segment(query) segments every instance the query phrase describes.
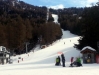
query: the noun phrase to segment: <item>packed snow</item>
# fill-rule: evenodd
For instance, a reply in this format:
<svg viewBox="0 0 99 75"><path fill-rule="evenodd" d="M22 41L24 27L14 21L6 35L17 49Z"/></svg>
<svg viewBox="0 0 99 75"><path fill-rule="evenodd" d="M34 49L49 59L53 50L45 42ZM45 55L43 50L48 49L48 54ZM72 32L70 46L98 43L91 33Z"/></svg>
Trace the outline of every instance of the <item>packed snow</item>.
<svg viewBox="0 0 99 75"><path fill-rule="evenodd" d="M98 74L99 68L99 64L96 63L92 64L83 64L83 60L82 63L83 66L81 67L69 67L70 63L70 61L71 57L75 57L74 58L78 57L82 57L81 53L80 52L80 51L75 48L74 49L74 44L77 43L78 43L79 36L71 34L69 31L63 31L62 29L63 34L62 38L59 40L54 42L53 44L48 46L48 47L44 49L40 49L38 45L34 50L32 50L27 54L23 54L15 56L13 56L10 58L14 61L13 62L12 64L8 64L0 65L0 75L98 75L99 73ZM55 66L55 60L57 56L60 56L59 52L60 53L64 53L66 61L65 63L66 67L59 66ZM57 20L54 21L57 22ZM56 17L57 19L57 16Z"/></svg>
<svg viewBox="0 0 99 75"><path fill-rule="evenodd" d="M81 57L80 51L74 48L74 43L78 43L77 41L79 38L80 37L72 34L68 31L63 31L63 35L62 39L59 40L55 42L51 45L48 47L44 49L40 49L38 45L34 50L35 51L31 50L32 51L27 54L24 54L11 57L12 60L13 58L13 63L11 64L0 65L0 75L36 75L34 74L39 75L98 75L99 68L99 64L93 63L95 64L83 64L83 61L82 63L83 67L69 67L70 61L70 59L72 56L76 58L77 57ZM55 66L55 58L59 55L61 55L57 53L60 52L64 53L66 60L66 67L59 66ZM22 60L23 57L23 62ZM18 62L19 59L19 64Z"/></svg>

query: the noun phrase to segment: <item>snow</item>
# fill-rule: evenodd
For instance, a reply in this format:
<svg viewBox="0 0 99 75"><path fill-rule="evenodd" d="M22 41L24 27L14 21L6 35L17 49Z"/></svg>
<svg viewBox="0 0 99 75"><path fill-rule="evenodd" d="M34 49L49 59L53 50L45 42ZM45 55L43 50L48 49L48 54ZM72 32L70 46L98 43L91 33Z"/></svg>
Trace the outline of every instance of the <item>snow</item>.
<svg viewBox="0 0 99 75"><path fill-rule="evenodd" d="M15 6L15 1L12 1L13 6Z"/></svg>
<svg viewBox="0 0 99 75"><path fill-rule="evenodd" d="M47 22L49 18L49 8L47 8Z"/></svg>
<svg viewBox="0 0 99 75"><path fill-rule="evenodd" d="M52 17L54 17L54 22L57 23L58 23L58 15L54 14L52 14Z"/></svg>
<svg viewBox="0 0 99 75"><path fill-rule="evenodd" d="M0 51L2 51L7 52L6 47L2 46L0 46Z"/></svg>
<svg viewBox="0 0 99 75"><path fill-rule="evenodd" d="M85 46L87 47L84 47L81 51L85 50L87 48L93 51L97 51L95 49L89 46Z"/></svg>
<svg viewBox="0 0 99 75"><path fill-rule="evenodd" d="M93 63L95 64L83 64L83 61L82 63L83 67L69 67L70 63L70 58L72 57L76 58L77 57L81 57L80 51L76 49L73 47L75 43L79 43L77 41L79 38L79 36L71 34L69 31L63 31L62 29L63 34L62 39L59 40L54 42L53 44L48 47L44 49L39 49L39 46L38 46L33 50L35 51L31 50L32 51L27 54L23 54L11 57L12 60L13 58L13 63L11 64L0 65L0 75L36 75L34 74L39 75L98 75L99 73L98 74L99 68L99 64ZM59 66L55 66L55 58L59 55L61 55L57 53L60 52L64 53L66 60L67 61L65 63L66 67ZM18 58L21 57L21 59ZM23 62L22 60L23 57ZM19 64L18 62L19 59Z"/></svg>

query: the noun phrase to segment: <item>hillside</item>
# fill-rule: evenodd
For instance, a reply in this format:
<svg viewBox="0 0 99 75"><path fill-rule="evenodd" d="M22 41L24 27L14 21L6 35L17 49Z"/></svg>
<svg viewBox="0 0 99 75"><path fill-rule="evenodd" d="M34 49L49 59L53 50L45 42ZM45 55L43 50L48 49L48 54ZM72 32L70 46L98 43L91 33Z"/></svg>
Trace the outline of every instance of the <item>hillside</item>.
<svg viewBox="0 0 99 75"><path fill-rule="evenodd" d="M71 31L79 33L79 26L73 25L76 24L75 18L78 18L80 16L83 9L71 8L66 8L63 10L60 9L58 10L51 9L44 6L41 7L28 4L23 1L19 0L0 0L0 28L3 30L0 30L0 45L3 46L7 47L8 50L13 54L13 53L20 54L25 53L25 46L28 42L29 43L28 47L28 51L29 51L37 45L37 44L42 45L49 45L53 43L54 41L58 40L62 37L62 33L61 28L63 28L65 30L69 30L71 33ZM55 23L53 23L54 19L53 20L53 14L55 13L59 16L57 16L59 23ZM78 16L77 17L71 16L74 14L78 14ZM61 25L59 26L58 24L59 24ZM68 23L67 21L68 18ZM78 20L77 21L78 23Z"/></svg>
<svg viewBox="0 0 99 75"><path fill-rule="evenodd" d="M80 38L76 35L71 34L69 31L66 31L62 30L63 35L62 38L62 39L56 41L47 47L48 48L42 49L38 49L37 53L36 51L37 55L36 53L34 57L33 51L35 54L36 49L35 51L35 49L30 51L32 51L29 55L30 55L32 56L27 59L26 60L30 61L37 64L37 63L41 64L42 62L42 64L46 63L46 62L50 64L50 63L54 63L55 61L56 56L57 58L58 52L61 52L65 54L66 60L66 61L70 61L70 59L72 56L76 58L77 57L81 57L81 55L79 51L73 48L74 44L77 44L77 39L78 39ZM58 15L54 14L52 14L53 19L54 17L54 22L57 23L58 23ZM16 63L17 61L18 63L18 59L17 59L16 58L12 60L17 60ZM72 50L74 52L72 55ZM20 57L23 58L25 57ZM31 60L34 59L36 60ZM39 48L38 46L37 48ZM48 61L49 60L51 61Z"/></svg>
<svg viewBox="0 0 99 75"><path fill-rule="evenodd" d="M46 62L50 64L53 63L54 64L55 63L55 59L58 55L58 52L63 52L65 54L66 60L66 61L70 62L70 59L73 55L75 58L80 56L80 55L79 51L74 48L73 49L74 43L77 43L77 40L79 37L75 35L71 35L69 31L65 31L65 33L63 30L63 35L65 36L61 37L63 38L55 42L51 45L48 47L44 49L42 49L34 50L34 54L33 51L29 53L31 54L28 54L31 56L27 58L27 54L25 58L24 56L25 55L21 56L21 58L24 58L24 61L27 61L25 63L31 63L29 62L37 64L38 62L38 64L42 64L46 63ZM73 50L74 53L72 53ZM16 60L17 60L18 59L13 59ZM12 57L15 58L17 57ZM65 45L64 43L65 41ZM18 56L20 57L20 55ZM16 62L18 61L14 61ZM21 62L23 63L25 62L23 62Z"/></svg>
<svg viewBox="0 0 99 75"><path fill-rule="evenodd" d="M70 57L72 56L76 57L80 56L80 52L73 47L73 44L78 42L77 41L77 40L79 37L70 33L69 31L63 31L63 33L65 33L63 37L63 38L57 41L50 46L44 49L39 49L38 46L35 48L34 54L33 52L29 52L28 54L17 55L17 56L12 57L13 61L13 64L10 64L0 65L1 69L0 67L0 74L3 75L29 75L34 74L39 75L43 74L44 75L67 75L65 74L72 75L80 75L78 74L82 75L86 74L89 75L93 75L93 74L97 75L97 72L99 68L99 64L83 64L82 62L83 66L84 67L72 67L74 68L68 67L70 63ZM58 52L63 52L65 54L66 62L66 67L63 68L62 66L55 66L55 58L59 55L61 55L56 53ZM21 59L17 59L20 57L23 58L23 62ZM68 37L64 36L67 35L68 35ZM18 60L20 61L18 64ZM71 39L71 43L70 41ZM65 41L65 45L64 43ZM28 55L29 53L29 57Z"/></svg>
<svg viewBox="0 0 99 75"><path fill-rule="evenodd" d="M56 24L52 22L53 20L52 15L51 17L51 13L49 13L49 18L47 23L47 7L42 7L31 5L19 0L0 0L0 28L3 30L0 30L0 44L1 46L5 46L13 55L13 53L20 54L25 53L26 46L24 46L28 43L27 42L29 43L28 47L28 51L29 51L33 48L34 48L36 44L44 45L48 45L52 43L53 41L57 41L56 40L61 38L62 34L61 28ZM48 37L52 37L51 39Z"/></svg>

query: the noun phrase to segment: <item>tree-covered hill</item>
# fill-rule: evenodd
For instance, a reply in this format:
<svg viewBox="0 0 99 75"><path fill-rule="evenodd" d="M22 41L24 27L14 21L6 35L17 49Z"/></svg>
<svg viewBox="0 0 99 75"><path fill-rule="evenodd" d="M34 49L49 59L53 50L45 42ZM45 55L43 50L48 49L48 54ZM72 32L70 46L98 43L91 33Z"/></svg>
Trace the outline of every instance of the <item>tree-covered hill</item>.
<svg viewBox="0 0 99 75"><path fill-rule="evenodd" d="M33 48L36 44L46 45L50 44L54 41L61 38L62 34L61 28L56 24L52 22L53 20L52 15L51 17L51 13L49 13L49 19L47 23L46 24L47 12L47 8L45 7L40 7L31 5L26 3L22 1L16 0L0 0L0 45L7 47L11 51L15 51L17 53L21 53L25 51L25 45L28 41L29 42L28 49L29 49L28 51ZM41 39L43 40L39 42L38 42L40 38ZM42 39L41 37L42 35Z"/></svg>
<svg viewBox="0 0 99 75"><path fill-rule="evenodd" d="M58 14L59 19L58 20L62 29L67 30L68 30L72 33L77 35L81 35L81 30L80 32L81 28L81 23L80 25L81 21L80 23L81 19L80 21L81 17L81 16L84 10L84 8L80 8L72 7L71 8L67 8L55 10L51 9L49 10L53 13Z"/></svg>
<svg viewBox="0 0 99 75"><path fill-rule="evenodd" d="M78 40L79 42L79 44L75 45L75 47L81 50L82 48L86 46L90 46L95 49L96 49L97 52L99 52L99 50L97 46L97 44L99 41L99 6L92 6L94 7L86 8L85 9L82 15L82 26L81 31L82 29L82 35L80 39Z"/></svg>
<svg viewBox="0 0 99 75"><path fill-rule="evenodd" d="M19 0L0 0L0 45L3 46L7 47L9 50L13 52L14 51L17 53L21 53L25 52L25 46L27 42L29 43L28 47L28 51L33 48L34 48L36 44L44 45L48 45L53 43L55 41L61 38L62 34L61 28L65 30L69 30L72 33L78 35L82 36L81 37L78 41L79 41L79 44L77 44L74 46L78 49L82 49L85 46L90 46L94 48L99 52L97 48L97 43L99 40L99 28L98 24L99 14L98 16L99 10L99 3L97 2L98 4L94 6L90 7L80 8L73 7L71 8L67 8L55 10L50 8L48 12L48 8L44 6L42 7L31 5ZM60 24L60 25L57 24L53 22L54 18L53 20L52 14L57 14L58 16L58 20Z"/></svg>
<svg viewBox="0 0 99 75"><path fill-rule="evenodd" d="M58 20L62 29L67 30L68 30L72 33L78 35L79 35L82 37L78 40L79 44L75 44L74 48L75 47L80 50L84 47L86 46L90 46L95 49L96 49L97 52L99 52L99 50L97 46L97 43L99 43L99 20L98 22L99 18L99 2L96 3L96 4L91 7L79 8L74 8L76 7L71 8L67 8L56 10L50 9L50 11L56 14L58 14L59 18Z"/></svg>

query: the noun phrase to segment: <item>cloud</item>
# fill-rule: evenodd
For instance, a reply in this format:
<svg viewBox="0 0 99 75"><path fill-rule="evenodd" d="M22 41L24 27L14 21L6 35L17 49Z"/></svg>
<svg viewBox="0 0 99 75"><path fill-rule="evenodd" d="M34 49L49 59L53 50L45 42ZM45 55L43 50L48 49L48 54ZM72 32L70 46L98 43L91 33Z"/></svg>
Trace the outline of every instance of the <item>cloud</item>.
<svg viewBox="0 0 99 75"><path fill-rule="evenodd" d="M87 7L91 6L91 3L95 3L94 4L99 0L40 0L40 1L48 3L50 6L53 5L52 7L57 8L56 6L58 6L62 7L62 5L66 6L67 7L83 7L87 6ZM62 4L60 5L57 4ZM54 5L55 5L55 6L54 7Z"/></svg>
<svg viewBox="0 0 99 75"><path fill-rule="evenodd" d="M82 7L86 7L84 6L89 7L90 7L92 3L94 4L98 1L96 0L82 0L78 2L80 3L78 4Z"/></svg>
<svg viewBox="0 0 99 75"><path fill-rule="evenodd" d="M87 0L88 3L97 2L99 0Z"/></svg>
<svg viewBox="0 0 99 75"><path fill-rule="evenodd" d="M99 1L97 0L87 0L86 5L88 7L90 7L93 2L95 4L97 2Z"/></svg>
<svg viewBox="0 0 99 75"><path fill-rule="evenodd" d="M75 0L73 1L71 0L71 6L76 7L91 7L92 5L91 6L92 2L94 4L97 4L95 3L99 0Z"/></svg>
<svg viewBox="0 0 99 75"><path fill-rule="evenodd" d="M53 6L49 6L49 8L57 9L61 9L65 8L64 5L60 4L59 5Z"/></svg>
<svg viewBox="0 0 99 75"><path fill-rule="evenodd" d="M94 3L98 2L98 0L22 0L29 3L35 5L39 6L40 5L49 7L47 6L50 6L56 9L58 8L71 7L82 7L89 6L87 7L91 6L91 2L92 3L96 4Z"/></svg>

